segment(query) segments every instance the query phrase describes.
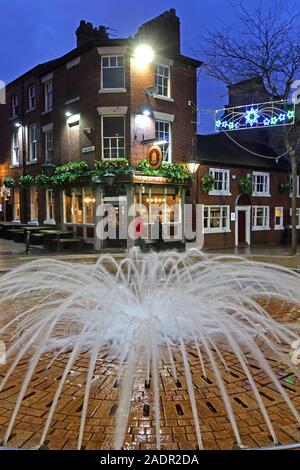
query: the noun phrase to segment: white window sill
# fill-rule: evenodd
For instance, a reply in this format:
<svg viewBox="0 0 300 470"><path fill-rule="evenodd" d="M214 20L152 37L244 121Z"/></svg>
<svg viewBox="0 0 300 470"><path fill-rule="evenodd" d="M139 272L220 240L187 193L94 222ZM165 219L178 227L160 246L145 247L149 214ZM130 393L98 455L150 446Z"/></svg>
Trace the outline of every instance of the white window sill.
<svg viewBox="0 0 300 470"><path fill-rule="evenodd" d="M48 225L56 225L56 221L52 219L48 219L50 220L45 220L44 219L43 224Z"/></svg>
<svg viewBox="0 0 300 470"><path fill-rule="evenodd" d="M13 116L9 118L9 122L11 122L17 119L18 119L18 115L14 116Z"/></svg>
<svg viewBox="0 0 300 470"><path fill-rule="evenodd" d="M299 195L298 193L297 198L300 198L300 194ZM289 197L292 198L292 195L290 193Z"/></svg>
<svg viewBox="0 0 300 470"><path fill-rule="evenodd" d="M204 234L222 233L229 233L232 231L229 229L205 229L204 227Z"/></svg>
<svg viewBox="0 0 300 470"><path fill-rule="evenodd" d="M220 191L209 191L209 193L207 194L214 196L231 196L232 194L228 192Z"/></svg>
<svg viewBox="0 0 300 470"><path fill-rule="evenodd" d="M15 168L19 168L20 166L20 164L11 164L10 167L11 169Z"/></svg>
<svg viewBox="0 0 300 470"><path fill-rule="evenodd" d="M46 110L44 110L41 114L42 116L47 114L53 111L53 108L50 109Z"/></svg>
<svg viewBox="0 0 300 470"><path fill-rule="evenodd" d="M98 93L126 93L126 89L124 88L114 88L110 89L99 89Z"/></svg>
<svg viewBox="0 0 300 470"><path fill-rule="evenodd" d="M80 101L80 97L76 97L76 98L71 99L65 102L65 105L68 105L73 103L76 102Z"/></svg>
<svg viewBox="0 0 300 470"><path fill-rule="evenodd" d="M31 220L33 221L29 221L28 224L28 225L33 226L39 226L39 222L36 220Z"/></svg>
<svg viewBox="0 0 300 470"><path fill-rule="evenodd" d="M34 161L28 161L26 162L26 166L28 166L32 165L37 164L37 160L32 160Z"/></svg>
<svg viewBox="0 0 300 470"><path fill-rule="evenodd" d="M276 226L275 225L274 230L279 231L280 230L284 230L284 227L282 226Z"/></svg>
<svg viewBox="0 0 300 470"><path fill-rule="evenodd" d="M252 231L267 231L271 230L270 227L252 227Z"/></svg>
<svg viewBox="0 0 300 470"><path fill-rule="evenodd" d="M267 193L252 193L252 197L271 197L271 194Z"/></svg>
<svg viewBox="0 0 300 470"><path fill-rule="evenodd" d="M160 95L154 95L154 98L157 99L158 99L170 102L174 102L175 100L173 98Z"/></svg>
<svg viewBox="0 0 300 470"><path fill-rule="evenodd" d="M26 114L27 114L36 110L36 108L31 108L26 110Z"/></svg>
<svg viewBox="0 0 300 470"><path fill-rule="evenodd" d="M20 224L21 222L19 219L17 220L12 220L12 223L15 224Z"/></svg>

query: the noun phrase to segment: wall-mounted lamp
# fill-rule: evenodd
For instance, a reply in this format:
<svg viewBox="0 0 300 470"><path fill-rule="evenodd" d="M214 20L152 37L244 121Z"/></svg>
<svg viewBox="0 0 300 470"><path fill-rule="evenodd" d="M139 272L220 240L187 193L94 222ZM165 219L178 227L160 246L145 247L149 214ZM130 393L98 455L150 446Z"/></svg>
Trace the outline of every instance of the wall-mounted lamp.
<svg viewBox="0 0 300 470"><path fill-rule="evenodd" d="M198 163L194 161L189 161L191 162L187 162L186 167L187 165L188 171L189 171L191 175L195 175L197 172L200 166L200 163Z"/></svg>
<svg viewBox="0 0 300 470"><path fill-rule="evenodd" d="M154 52L152 48L148 45L142 44L138 46L137 46L134 53L135 63L138 68L143 68L153 61L154 57Z"/></svg>
<svg viewBox="0 0 300 470"><path fill-rule="evenodd" d="M108 186L112 186L114 182L115 178L115 174L110 172L106 172L103 177L103 179Z"/></svg>
<svg viewBox="0 0 300 470"><path fill-rule="evenodd" d="M138 111L138 114L140 114L146 117L153 117L153 109L148 105L144 105L140 107Z"/></svg>
<svg viewBox="0 0 300 470"><path fill-rule="evenodd" d="M17 128L23 127L21 126L23 125L19 122L17 122L13 125Z"/></svg>
<svg viewBox="0 0 300 470"><path fill-rule="evenodd" d="M66 112L67 122L67 124L70 126L74 125L79 124L80 118L80 114L71 114L70 116L68 112L68 116Z"/></svg>

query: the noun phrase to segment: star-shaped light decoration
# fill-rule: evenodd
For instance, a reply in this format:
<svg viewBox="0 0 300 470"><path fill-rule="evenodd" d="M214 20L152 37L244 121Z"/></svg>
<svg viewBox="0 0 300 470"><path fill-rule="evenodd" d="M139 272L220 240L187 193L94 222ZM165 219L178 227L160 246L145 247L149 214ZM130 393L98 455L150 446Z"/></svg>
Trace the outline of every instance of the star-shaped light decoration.
<svg viewBox="0 0 300 470"><path fill-rule="evenodd" d="M278 120L281 122L285 121L286 115L285 113L281 113L278 117Z"/></svg>
<svg viewBox="0 0 300 470"><path fill-rule="evenodd" d="M221 125L221 120L217 120L215 123L215 125L218 129Z"/></svg>
<svg viewBox="0 0 300 470"><path fill-rule="evenodd" d="M240 125L237 121L234 126L236 130L240 128Z"/></svg>
<svg viewBox="0 0 300 470"><path fill-rule="evenodd" d="M263 122L265 126L269 126L270 124L270 119L269 118L265 118Z"/></svg>
<svg viewBox="0 0 300 470"><path fill-rule="evenodd" d="M254 124L258 124L258 120L260 117L258 110L253 107L251 107L251 109L246 111L245 115L246 123L246 124L250 124L251 128Z"/></svg>
<svg viewBox="0 0 300 470"><path fill-rule="evenodd" d="M276 117L272 117L271 119L271 123L272 125L276 125L278 121L278 118Z"/></svg>
<svg viewBox="0 0 300 470"><path fill-rule="evenodd" d="M227 121L223 121L222 123L222 127L225 128L229 127L228 126L228 122Z"/></svg>
<svg viewBox="0 0 300 470"><path fill-rule="evenodd" d="M289 110L287 113L287 116L289 120L293 119L295 114L293 110Z"/></svg>
<svg viewBox="0 0 300 470"><path fill-rule="evenodd" d="M231 122L229 124L229 130L233 130L234 128L234 124L235 123Z"/></svg>

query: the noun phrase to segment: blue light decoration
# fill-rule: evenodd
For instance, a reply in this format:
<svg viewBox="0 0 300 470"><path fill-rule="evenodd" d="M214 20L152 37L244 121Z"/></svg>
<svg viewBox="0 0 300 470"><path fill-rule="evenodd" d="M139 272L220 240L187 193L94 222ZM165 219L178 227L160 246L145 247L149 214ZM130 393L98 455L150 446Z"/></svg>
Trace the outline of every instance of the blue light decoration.
<svg viewBox="0 0 300 470"><path fill-rule="evenodd" d="M246 110L245 114L246 124L250 124L251 128L254 124L257 124L260 117L260 115L257 109L253 107L252 106L250 110Z"/></svg>
<svg viewBox="0 0 300 470"><path fill-rule="evenodd" d="M226 132L246 129L261 128L289 125L293 125L295 122L295 105L283 100L281 101L260 103L217 110L215 113L216 118L215 123L216 130L220 132Z"/></svg>

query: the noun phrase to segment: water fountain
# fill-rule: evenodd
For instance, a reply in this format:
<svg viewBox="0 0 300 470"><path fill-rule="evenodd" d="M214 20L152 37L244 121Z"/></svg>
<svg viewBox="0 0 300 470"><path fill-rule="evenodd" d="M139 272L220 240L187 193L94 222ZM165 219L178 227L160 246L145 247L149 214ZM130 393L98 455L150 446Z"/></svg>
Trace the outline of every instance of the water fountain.
<svg viewBox="0 0 300 470"><path fill-rule="evenodd" d="M70 377L81 360L81 382L75 395L82 400L77 412L81 416L77 437L77 449L83 448L86 424L92 415L89 407L95 393L102 390L97 381L104 363L114 368L114 384L112 389L117 390L117 401L111 414L116 413L114 441L114 448L121 449L127 434L134 399L142 394L136 390L136 376L144 384L142 396L148 389L147 404L143 403L143 411L153 409L153 427L155 431L155 448L160 449L162 445L162 416L171 402L164 402L161 383L165 380L185 389L180 396L173 396L176 410L182 410L182 397L188 397L191 413L189 420L197 447L201 449L205 447L205 420L201 413L204 405L212 412L219 406L221 416L228 432L239 447L245 445L242 435L238 405L247 408L244 398L234 397L235 377L239 377L239 391L247 390L248 402L255 403L257 416L261 416L261 426L270 437L270 444L278 445L277 424L273 424L274 410L267 406L263 385L268 382L269 391L281 399L281 404L299 429L299 398L282 380L289 376L296 383L300 378L298 345L300 326L300 274L282 267L250 261L237 257L221 256L209 257L196 250L183 253L170 252L161 254L151 253L142 256L134 253L119 261L109 255L100 257L97 265L69 264L53 259L36 260L16 268L1 278L0 295L1 300L0 337L6 339L8 364L0 382L0 395L14 385L16 379L20 384L13 403L8 407L10 414L3 438L3 445L7 446L24 410L24 403L30 401L39 382L39 374L45 374L60 365L62 373L51 382L53 393L44 413L37 414L43 421L38 445L45 443L66 387L70 387ZM270 312L276 302L276 316Z"/></svg>

